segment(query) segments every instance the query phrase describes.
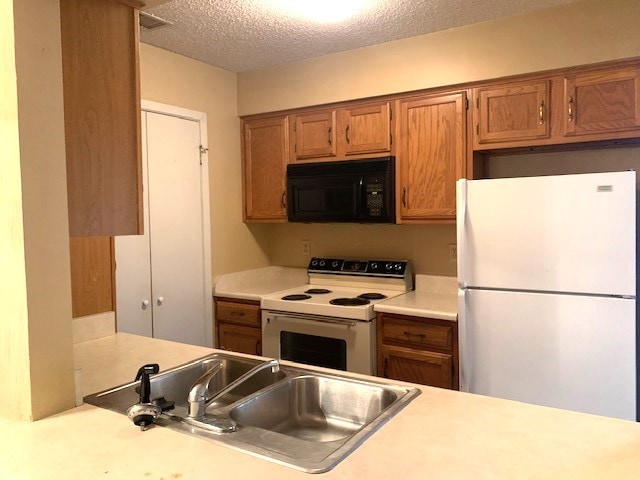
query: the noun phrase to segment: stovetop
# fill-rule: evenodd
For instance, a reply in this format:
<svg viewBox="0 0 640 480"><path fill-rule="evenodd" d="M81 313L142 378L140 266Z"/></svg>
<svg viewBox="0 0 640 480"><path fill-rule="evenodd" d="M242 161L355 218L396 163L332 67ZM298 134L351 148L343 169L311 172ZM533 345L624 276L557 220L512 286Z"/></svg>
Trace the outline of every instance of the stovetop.
<svg viewBox="0 0 640 480"><path fill-rule="evenodd" d="M375 318L374 305L378 303L403 294L412 289L413 285L411 266L408 261L386 260L349 260L330 258L314 258L310 261L308 269L309 283L298 287L274 293L263 298L260 307L265 310L353 319L363 321L370 321Z"/></svg>
<svg viewBox="0 0 640 480"><path fill-rule="evenodd" d="M333 286L302 285L302 286L274 293L263 298L261 304L262 310L269 310L314 315L318 315L369 321L376 316L373 308L375 304L406 293L405 291L356 287ZM367 299L365 304L357 305L337 305L330 302L340 299L357 299L360 294L377 293L384 295L384 299ZM318 288L329 289L332 293L316 294L305 294L310 289L320 289ZM301 300L285 300L289 296L309 297Z"/></svg>

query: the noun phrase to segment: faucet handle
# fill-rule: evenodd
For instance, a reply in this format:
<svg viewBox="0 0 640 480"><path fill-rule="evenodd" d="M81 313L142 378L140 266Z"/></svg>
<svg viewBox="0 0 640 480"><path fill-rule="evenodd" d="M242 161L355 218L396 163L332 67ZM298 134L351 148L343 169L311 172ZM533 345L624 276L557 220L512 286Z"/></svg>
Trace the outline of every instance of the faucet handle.
<svg viewBox="0 0 640 480"><path fill-rule="evenodd" d="M147 364L141 367L140 367L136 375L135 380L136 381L140 380L140 403L150 403L150 381L149 376L152 374L157 374L159 371L159 364Z"/></svg>

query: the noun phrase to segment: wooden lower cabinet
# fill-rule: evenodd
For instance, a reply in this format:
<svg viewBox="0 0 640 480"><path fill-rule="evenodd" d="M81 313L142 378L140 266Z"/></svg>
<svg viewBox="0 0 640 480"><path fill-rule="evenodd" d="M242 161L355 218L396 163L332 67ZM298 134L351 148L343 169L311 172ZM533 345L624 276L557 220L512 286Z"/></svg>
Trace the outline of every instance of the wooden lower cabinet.
<svg viewBox="0 0 640 480"><path fill-rule="evenodd" d="M392 346L383 346L380 353L382 364L382 377L427 385L451 389L453 385L452 378L453 372L452 355Z"/></svg>
<svg viewBox="0 0 640 480"><path fill-rule="evenodd" d="M258 301L214 297L214 305L216 329L216 346L220 349L256 355L261 355L262 336L260 306Z"/></svg>
<svg viewBox="0 0 640 480"><path fill-rule="evenodd" d="M238 352L250 354L261 355L261 329L222 323L218 325L218 348Z"/></svg>
<svg viewBox="0 0 640 480"><path fill-rule="evenodd" d="M387 378L449 389L459 389L457 323L452 321L383 313L377 315L378 375Z"/></svg>

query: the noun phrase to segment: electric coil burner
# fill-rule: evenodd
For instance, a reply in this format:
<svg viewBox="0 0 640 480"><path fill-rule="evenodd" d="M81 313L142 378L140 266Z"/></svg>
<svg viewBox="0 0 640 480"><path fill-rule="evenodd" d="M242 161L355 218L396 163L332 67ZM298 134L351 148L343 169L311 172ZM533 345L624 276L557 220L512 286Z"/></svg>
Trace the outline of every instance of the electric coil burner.
<svg viewBox="0 0 640 480"><path fill-rule="evenodd" d="M405 293L413 288L413 279L411 265L408 261L384 260L352 260L329 258L312 258L308 266L309 284L266 296L261 300L263 341L262 353L266 356L308 364L366 374L375 375L376 365L375 304Z"/></svg>
<svg viewBox="0 0 640 480"><path fill-rule="evenodd" d="M280 299L287 301L297 301L306 300L312 298L310 295L302 294L292 294L290 295L286 295Z"/></svg>
<svg viewBox="0 0 640 480"><path fill-rule="evenodd" d="M307 290L303 293L308 294L327 294L332 293L331 290L322 288L312 288Z"/></svg>
<svg viewBox="0 0 640 480"><path fill-rule="evenodd" d="M380 300L385 299L388 297L387 296L380 293L374 292L370 292L368 293L364 293L358 296L358 298L368 300Z"/></svg>

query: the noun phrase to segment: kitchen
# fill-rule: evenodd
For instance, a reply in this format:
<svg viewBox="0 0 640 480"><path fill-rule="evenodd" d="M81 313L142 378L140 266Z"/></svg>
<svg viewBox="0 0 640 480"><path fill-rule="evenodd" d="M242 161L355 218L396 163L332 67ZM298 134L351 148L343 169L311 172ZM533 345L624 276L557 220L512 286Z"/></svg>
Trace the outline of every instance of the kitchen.
<svg viewBox="0 0 640 480"><path fill-rule="evenodd" d="M591 1L579 7L569 5L553 11L486 25L481 24L432 35L427 39L402 42L389 46L342 54L283 67L273 71L274 79L265 78L265 73L247 74L236 75L142 44L141 57L142 98L207 112L209 119L209 142L220 152L211 166L212 251L225 251L225 255L212 255L212 275L270 265L305 266L306 262L300 244L301 240L310 240L314 255L330 254L333 247L348 255L378 256L388 254L387 245L394 245L394 256L413 259L417 272L455 275L455 264L449 261L448 245L455 242L455 226L388 226L248 225L242 224L239 115L268 111L456 83L473 80L637 56L639 49L633 18L638 18L634 2L621 2L614 8ZM57 226L63 212L51 211L51 224L45 227L38 247L38 232L30 232L30 241L36 242L35 252L48 252L43 260L31 249L27 255L32 263L39 259L48 273L38 299L30 299L29 316L34 318L32 354L37 361L39 349L52 349L52 354L62 365L72 357L65 332L69 332L69 305L64 305L68 283L62 259L68 256L64 242L64 230ZM60 150L60 130L56 141L36 128L29 131L33 141L25 142L27 148L42 149L39 158L45 158L54 149ZM52 86L59 85L59 70L47 66L30 78L32 82L51 80L47 88L32 86L31 96L47 90L51 96ZM508 32L531 35L528 45L540 48L523 56L521 44L503 41ZM45 205L50 209L55 192L26 190L41 212ZM365 250L352 250L351 241L354 236L374 231L376 240ZM332 88L326 77L303 73L316 69L335 71L334 80L342 89ZM585 42L592 30L604 31L603 40L594 45ZM380 76L379 64L392 65L394 75ZM44 180L36 181L38 172L29 172L35 184L55 188ZM43 365L43 372L53 373L61 365ZM361 69L357 71L344 67L359 60ZM30 21L47 16L30 10ZM549 38L540 39L539 31L549 31ZM41 32L56 36L53 29L41 28ZM8 315L13 316L12 303L7 301ZM287 85L277 81L278 74L287 79ZM578 10L583 22L572 21ZM266 81L264 88L257 88L262 78ZM555 44L567 44L567 49L557 48ZM288 252L293 252L294 260L288 261ZM39 390L42 380L33 379ZM36 268L32 275L43 273ZM501 45L499 52L491 46ZM57 286L49 291L50 282Z"/></svg>

